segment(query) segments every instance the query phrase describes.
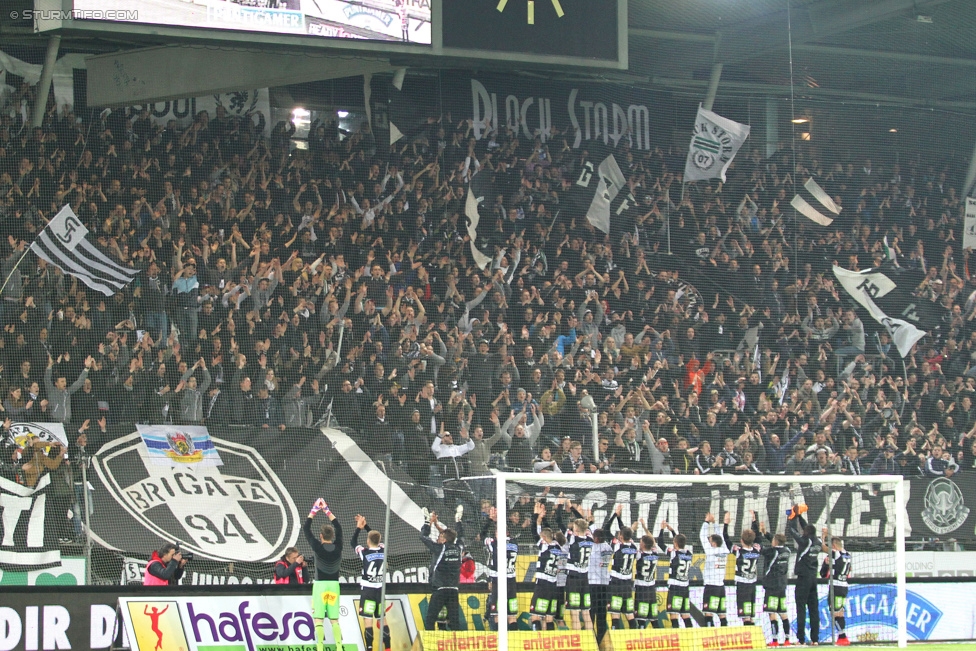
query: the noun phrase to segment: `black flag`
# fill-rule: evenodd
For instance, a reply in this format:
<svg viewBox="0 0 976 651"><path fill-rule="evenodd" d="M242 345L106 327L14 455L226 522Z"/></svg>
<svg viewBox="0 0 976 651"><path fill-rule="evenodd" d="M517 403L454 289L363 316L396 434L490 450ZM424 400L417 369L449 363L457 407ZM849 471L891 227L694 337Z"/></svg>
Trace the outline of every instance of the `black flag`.
<svg viewBox="0 0 976 651"><path fill-rule="evenodd" d="M621 191L626 191L626 179L613 154L612 149L604 145L595 144L588 146L572 190L578 212L585 216L588 222L603 232L609 234L613 220L612 207Z"/></svg>

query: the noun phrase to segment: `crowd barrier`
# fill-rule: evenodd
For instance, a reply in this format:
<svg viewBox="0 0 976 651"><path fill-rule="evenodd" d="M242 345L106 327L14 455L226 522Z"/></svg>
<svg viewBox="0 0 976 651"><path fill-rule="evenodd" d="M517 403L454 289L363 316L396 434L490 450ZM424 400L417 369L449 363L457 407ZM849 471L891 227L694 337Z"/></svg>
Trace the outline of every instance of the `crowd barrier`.
<svg viewBox="0 0 976 651"><path fill-rule="evenodd" d="M91 446L92 464L87 474L93 554L90 569L92 582L139 581L142 563L162 542L175 541L199 558L188 581L193 584L267 582L270 565L295 544L308 554L301 531L307 507L323 495L351 533L353 515L360 513L376 526L386 515L387 476L342 431L308 429L273 432L243 428L210 428L212 440L223 464L191 468L155 464L147 455L141 435L122 425L108 439ZM80 547L69 549L58 541L72 525L56 507L65 504L48 473L32 488L0 475L0 522L5 529L0 542L0 569L27 574L66 566L63 556L80 556ZM976 483L964 474L950 478L912 479L907 483L909 538L975 538ZM393 468L390 541L391 581L397 583L426 582L427 553L419 538L423 508L431 504L432 494ZM611 499L598 491L586 496L587 505L601 518L619 502L629 511L631 499L642 498L635 514L651 522L666 519L677 527L697 526L711 502L708 486L657 487L654 498L616 493ZM865 489L830 494L830 519L836 535L865 542L893 536L895 500L886 491ZM720 509L742 515L753 509L780 529L785 508L782 495L764 494L762 487L740 485L722 491ZM811 508L810 521L819 521L829 492L814 490L803 496ZM472 538L480 530L482 514L470 507L465 520ZM358 570L350 549L343 565L344 579L353 580ZM26 423L35 431L57 431L56 426Z"/></svg>

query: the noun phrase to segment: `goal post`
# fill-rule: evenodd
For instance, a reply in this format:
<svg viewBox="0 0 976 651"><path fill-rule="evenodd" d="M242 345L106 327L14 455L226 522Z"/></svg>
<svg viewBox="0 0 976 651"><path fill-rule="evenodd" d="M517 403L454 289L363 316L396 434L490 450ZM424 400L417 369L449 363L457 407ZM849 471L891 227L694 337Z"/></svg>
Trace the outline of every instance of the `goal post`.
<svg viewBox="0 0 976 651"><path fill-rule="evenodd" d="M525 513L527 498L534 502L545 501L551 514L557 502L571 500L573 507L586 513L598 528L619 506L625 524L642 521L641 532L656 536L662 518L686 535L696 552L700 551L699 532L707 513L714 514L719 532L727 512L730 518L729 537L737 542L743 529L752 526L748 511L754 511L768 532L784 534L789 518L787 511L796 503L809 506L805 516L821 536L821 527L828 527L828 539L839 538L852 554L853 577L845 612L861 612L864 604L852 604L861 590L880 589L886 600L885 621L848 618L847 625L857 641L896 642L900 648L908 643L905 539L907 522L905 481L899 476L798 476L770 475L669 476L624 474L497 473L495 489L497 541L526 531L515 531L509 516L512 509ZM831 601L833 581L819 581L820 641L831 641L833 634L833 605L824 606ZM498 616L498 651L508 651L510 642L507 618ZM509 595L506 580L496 581L497 603L505 604ZM792 597L794 572L791 559L789 595L791 623L797 624ZM740 625L734 599L729 599L728 621L731 626ZM497 576L505 576L506 555L495 555ZM666 588L661 572L668 567L666 559L660 559L657 589ZM757 627L765 619L760 608L754 621ZM727 586L734 571L734 562L728 563ZM696 575L692 576L692 603L699 593L695 591ZM789 536L787 546L796 554L795 544ZM830 556L820 552L817 566ZM764 622L768 634L770 622Z"/></svg>

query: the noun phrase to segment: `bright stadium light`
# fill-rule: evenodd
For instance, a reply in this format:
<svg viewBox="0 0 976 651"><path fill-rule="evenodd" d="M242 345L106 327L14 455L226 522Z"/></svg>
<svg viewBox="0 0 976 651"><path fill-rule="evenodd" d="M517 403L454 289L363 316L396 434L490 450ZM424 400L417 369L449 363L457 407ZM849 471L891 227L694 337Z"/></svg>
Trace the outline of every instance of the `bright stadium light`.
<svg viewBox="0 0 976 651"><path fill-rule="evenodd" d="M340 110L341 111L337 111L337 115L340 119L348 117L349 113L348 111Z"/></svg>
<svg viewBox="0 0 976 651"><path fill-rule="evenodd" d="M307 109L300 107L295 107L292 112L292 121L297 128L306 127L311 123L311 112Z"/></svg>
<svg viewBox="0 0 976 651"><path fill-rule="evenodd" d="M809 118L805 117L799 117L791 120L792 123L797 124L804 124L810 122Z"/></svg>

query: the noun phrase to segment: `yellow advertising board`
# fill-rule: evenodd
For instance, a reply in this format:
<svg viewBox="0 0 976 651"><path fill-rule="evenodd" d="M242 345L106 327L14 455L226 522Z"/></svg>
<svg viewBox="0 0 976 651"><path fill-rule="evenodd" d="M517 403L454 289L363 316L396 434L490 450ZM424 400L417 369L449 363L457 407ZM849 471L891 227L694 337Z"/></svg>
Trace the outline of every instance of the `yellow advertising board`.
<svg viewBox="0 0 976 651"><path fill-rule="evenodd" d="M423 651L497 651L498 636L496 632L474 631L427 631L421 630L418 636Z"/></svg>
<svg viewBox="0 0 976 651"><path fill-rule="evenodd" d="M753 626L745 627L732 627L677 629L611 630L609 636L613 651L720 651L766 649L765 637L761 628Z"/></svg>
<svg viewBox="0 0 976 651"><path fill-rule="evenodd" d="M683 629L679 631L682 637L683 650L693 651L718 651L766 649L765 637L761 627L753 626L739 626L737 627L726 627L699 629Z"/></svg>
<svg viewBox="0 0 976 651"><path fill-rule="evenodd" d="M746 627L675 629L649 629L611 630L602 645L603 651L745 651L766 649L765 637L760 627ZM558 630L554 631L510 631L508 637L510 651L598 651L593 631ZM419 644L414 646L415 651L496 651L498 644L497 633L485 631L421 631L418 637Z"/></svg>
<svg viewBox="0 0 976 651"><path fill-rule="evenodd" d="M591 631L559 630L555 631L518 631L510 632L508 636L509 651L596 651L597 647L595 637Z"/></svg>
<svg viewBox="0 0 976 651"><path fill-rule="evenodd" d="M613 651L682 651L680 629L633 629L631 630L612 630L608 632Z"/></svg>

